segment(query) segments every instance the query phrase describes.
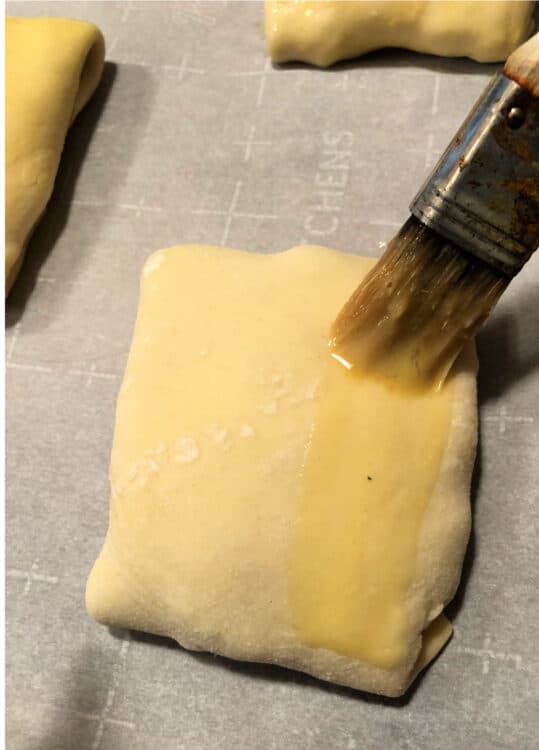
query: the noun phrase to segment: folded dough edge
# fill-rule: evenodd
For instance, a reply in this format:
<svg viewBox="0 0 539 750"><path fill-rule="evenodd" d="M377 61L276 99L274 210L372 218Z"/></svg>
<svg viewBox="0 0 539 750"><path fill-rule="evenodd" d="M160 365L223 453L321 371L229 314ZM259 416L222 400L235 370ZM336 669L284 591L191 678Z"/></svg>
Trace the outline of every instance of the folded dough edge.
<svg viewBox="0 0 539 750"><path fill-rule="evenodd" d="M57 18L27 18L7 17L6 22L6 137L5 253L6 297L11 289L21 266L29 238L42 215L51 196L58 167L68 128L93 94L100 80L104 66L105 44L103 36L96 26L88 22Z"/></svg>

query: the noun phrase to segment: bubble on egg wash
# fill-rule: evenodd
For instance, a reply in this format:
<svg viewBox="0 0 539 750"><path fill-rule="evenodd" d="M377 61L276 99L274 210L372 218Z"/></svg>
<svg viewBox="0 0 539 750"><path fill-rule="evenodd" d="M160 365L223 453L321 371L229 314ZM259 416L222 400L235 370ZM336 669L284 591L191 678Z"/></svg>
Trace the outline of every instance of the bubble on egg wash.
<svg viewBox="0 0 539 750"><path fill-rule="evenodd" d="M195 461L199 458L200 452L198 445L195 439L191 437L186 436L178 439L175 443L175 460L180 463L191 463Z"/></svg>
<svg viewBox="0 0 539 750"><path fill-rule="evenodd" d="M161 266L165 259L163 254L155 254L148 259L144 265L143 274L145 278L147 277Z"/></svg>
<svg viewBox="0 0 539 750"><path fill-rule="evenodd" d="M240 430L240 437L245 438L249 438L254 437L256 433L254 427L250 424L246 423L241 425Z"/></svg>
<svg viewBox="0 0 539 750"><path fill-rule="evenodd" d="M214 423L208 425L207 432L213 439L216 443L220 444L224 443L227 437L229 432L227 428L223 427L221 428L218 424Z"/></svg>
<svg viewBox="0 0 539 750"><path fill-rule="evenodd" d="M271 400L261 404L258 408L260 412L266 415L275 415L277 412L277 400Z"/></svg>

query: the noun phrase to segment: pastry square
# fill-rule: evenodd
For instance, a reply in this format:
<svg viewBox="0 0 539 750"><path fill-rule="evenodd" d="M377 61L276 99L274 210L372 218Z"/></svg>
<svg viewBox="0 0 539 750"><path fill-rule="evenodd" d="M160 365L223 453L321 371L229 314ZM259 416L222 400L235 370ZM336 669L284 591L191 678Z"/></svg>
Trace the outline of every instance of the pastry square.
<svg viewBox="0 0 539 750"><path fill-rule="evenodd" d="M106 540L87 584L87 607L99 622L170 636L188 649L209 651L237 659L275 663L342 684L387 695L399 695L448 639L452 628L440 612L457 587L469 531L469 487L476 441L475 356L470 349L461 356L444 390L420 395L387 394L381 385L344 380L335 400L328 389L327 333L332 319L374 261L321 247L298 247L283 253L267 255L187 244L153 254L144 265L138 314L124 380L119 393L110 472L110 521Z"/></svg>

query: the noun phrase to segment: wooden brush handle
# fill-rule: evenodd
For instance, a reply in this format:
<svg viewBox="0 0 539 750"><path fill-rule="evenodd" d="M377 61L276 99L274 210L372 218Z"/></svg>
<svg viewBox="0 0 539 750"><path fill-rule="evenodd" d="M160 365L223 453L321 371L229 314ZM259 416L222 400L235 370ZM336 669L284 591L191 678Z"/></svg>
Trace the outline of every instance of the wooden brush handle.
<svg viewBox="0 0 539 750"><path fill-rule="evenodd" d="M529 40L514 51L509 57L504 68L504 74L516 82L530 91L535 97L539 97L539 33L535 33Z"/></svg>

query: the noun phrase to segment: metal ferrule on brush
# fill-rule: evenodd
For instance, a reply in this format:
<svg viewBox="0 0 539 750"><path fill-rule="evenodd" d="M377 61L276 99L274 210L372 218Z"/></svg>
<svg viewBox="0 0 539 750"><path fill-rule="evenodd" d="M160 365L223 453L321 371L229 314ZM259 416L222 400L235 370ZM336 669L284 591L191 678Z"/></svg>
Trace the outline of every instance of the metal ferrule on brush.
<svg viewBox="0 0 539 750"><path fill-rule="evenodd" d="M497 74L484 92L439 161L433 172L411 204L411 213L423 223L447 239L472 253L511 278L519 271L539 245L539 99L526 89L503 74Z"/></svg>

